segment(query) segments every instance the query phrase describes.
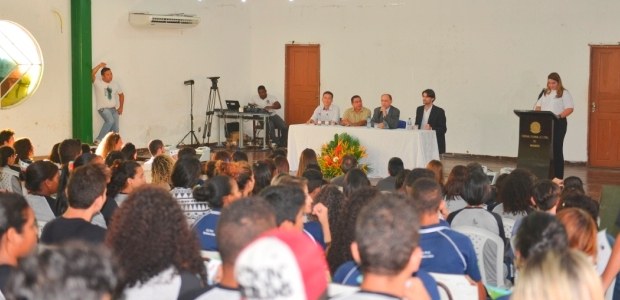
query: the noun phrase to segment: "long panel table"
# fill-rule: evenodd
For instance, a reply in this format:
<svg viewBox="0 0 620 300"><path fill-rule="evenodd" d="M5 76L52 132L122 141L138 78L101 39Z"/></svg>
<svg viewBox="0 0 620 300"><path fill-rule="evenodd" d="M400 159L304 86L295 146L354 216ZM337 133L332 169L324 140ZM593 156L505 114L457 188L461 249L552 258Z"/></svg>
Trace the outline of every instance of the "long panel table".
<svg viewBox="0 0 620 300"><path fill-rule="evenodd" d="M439 159L439 156L435 132L431 130L380 129L374 128L316 125L298 124L289 126L288 141L288 159L291 171L296 171L298 167L300 154L304 149L309 148L314 150L320 156L322 146L332 140L335 134L346 133L358 139L361 145L365 147L368 156L360 162L370 164L372 171L367 175L372 178L389 176L387 168L389 159L393 157L399 157L403 160L405 168L410 169L418 167L425 167L430 160Z"/></svg>

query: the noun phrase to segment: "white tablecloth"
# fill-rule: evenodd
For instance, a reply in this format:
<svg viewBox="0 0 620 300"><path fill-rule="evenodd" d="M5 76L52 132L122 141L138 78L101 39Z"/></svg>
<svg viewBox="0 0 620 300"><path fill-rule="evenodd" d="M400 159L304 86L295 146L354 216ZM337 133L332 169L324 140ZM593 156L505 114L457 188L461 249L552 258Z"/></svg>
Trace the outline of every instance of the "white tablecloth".
<svg viewBox="0 0 620 300"><path fill-rule="evenodd" d="M389 177L387 167L389 159L393 157L399 157L403 160L405 168L410 169L418 167L424 168L430 160L439 159L439 156L435 132L430 130L381 129L361 127L326 126L298 124L289 126L288 143L288 159L291 171L297 171L301 152L306 148L312 148L319 156L321 152L321 146L333 140L335 134L346 133L358 139L361 145L365 147L368 156L360 162L369 164L372 169L368 177Z"/></svg>

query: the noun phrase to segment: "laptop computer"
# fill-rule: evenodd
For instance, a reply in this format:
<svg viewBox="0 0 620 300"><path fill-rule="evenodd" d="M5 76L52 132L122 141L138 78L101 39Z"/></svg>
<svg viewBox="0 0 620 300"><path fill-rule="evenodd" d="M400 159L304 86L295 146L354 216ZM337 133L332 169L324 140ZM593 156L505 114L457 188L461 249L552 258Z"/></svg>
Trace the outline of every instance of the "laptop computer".
<svg viewBox="0 0 620 300"><path fill-rule="evenodd" d="M226 106L229 111L233 111L238 112L240 107L240 104L238 100L225 100Z"/></svg>

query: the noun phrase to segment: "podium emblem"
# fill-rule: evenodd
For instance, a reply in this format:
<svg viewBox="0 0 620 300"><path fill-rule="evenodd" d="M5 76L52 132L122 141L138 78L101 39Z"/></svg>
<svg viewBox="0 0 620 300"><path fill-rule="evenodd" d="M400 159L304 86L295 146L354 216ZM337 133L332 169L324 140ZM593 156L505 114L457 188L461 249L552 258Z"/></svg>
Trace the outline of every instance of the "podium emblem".
<svg viewBox="0 0 620 300"><path fill-rule="evenodd" d="M535 121L530 124L530 132L533 134L539 134L541 131L541 124L538 122Z"/></svg>

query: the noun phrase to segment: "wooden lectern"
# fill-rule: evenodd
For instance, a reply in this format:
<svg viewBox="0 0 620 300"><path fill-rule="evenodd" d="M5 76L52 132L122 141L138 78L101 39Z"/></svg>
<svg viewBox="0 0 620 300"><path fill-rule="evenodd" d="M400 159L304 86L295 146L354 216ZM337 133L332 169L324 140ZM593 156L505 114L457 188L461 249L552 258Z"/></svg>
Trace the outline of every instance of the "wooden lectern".
<svg viewBox="0 0 620 300"><path fill-rule="evenodd" d="M519 143L517 163L517 168L524 168L529 170L533 173L540 179L551 179L554 177L553 164L553 135L555 123L558 117L551 112L547 111L515 110L513 111L520 118L519 129Z"/></svg>

